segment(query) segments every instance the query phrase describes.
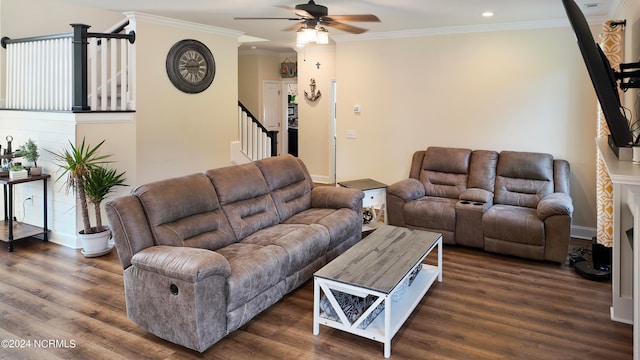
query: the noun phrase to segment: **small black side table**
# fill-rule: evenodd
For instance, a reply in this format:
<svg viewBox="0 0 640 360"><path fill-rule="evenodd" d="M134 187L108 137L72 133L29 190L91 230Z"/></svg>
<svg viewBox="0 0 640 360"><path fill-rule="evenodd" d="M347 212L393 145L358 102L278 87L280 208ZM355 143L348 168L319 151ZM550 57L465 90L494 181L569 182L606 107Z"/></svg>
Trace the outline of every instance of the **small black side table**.
<svg viewBox="0 0 640 360"><path fill-rule="evenodd" d="M0 241L8 242L8 251L13 252L13 241L39 235L42 235L44 243L48 241L47 208L47 181L51 176L47 174L37 176L31 176L21 179L11 179L8 177L0 177L0 182L3 186L4 200L4 223L0 223ZM39 227L22 223L18 226L14 226L13 219L13 186L19 184L31 182L41 180L43 184L43 226Z"/></svg>

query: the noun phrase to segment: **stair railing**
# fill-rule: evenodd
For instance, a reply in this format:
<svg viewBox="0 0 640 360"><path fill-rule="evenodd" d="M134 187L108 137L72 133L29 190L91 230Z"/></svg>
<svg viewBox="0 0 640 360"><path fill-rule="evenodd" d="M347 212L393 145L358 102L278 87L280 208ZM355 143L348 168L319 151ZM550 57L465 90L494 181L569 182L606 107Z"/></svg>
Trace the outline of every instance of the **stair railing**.
<svg viewBox="0 0 640 360"><path fill-rule="evenodd" d="M105 33L93 33L88 31L90 25L80 24L71 24L74 32L62 34L13 39L4 36L0 41L2 47L6 49L6 98L5 109L59 111L87 112L92 111L135 111L134 87L135 77L132 70L134 52L135 32L121 33L128 24L124 22L114 27L114 31Z"/></svg>
<svg viewBox="0 0 640 360"><path fill-rule="evenodd" d="M238 127L238 131L241 150L251 161L253 161L277 155L277 131L269 131L260 123L242 103L238 102L239 116Z"/></svg>

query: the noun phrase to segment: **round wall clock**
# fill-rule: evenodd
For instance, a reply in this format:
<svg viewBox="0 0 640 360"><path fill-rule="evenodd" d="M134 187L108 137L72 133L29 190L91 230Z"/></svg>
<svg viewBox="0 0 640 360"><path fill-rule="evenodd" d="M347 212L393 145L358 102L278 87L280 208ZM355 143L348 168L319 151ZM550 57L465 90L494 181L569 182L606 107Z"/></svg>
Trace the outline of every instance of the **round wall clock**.
<svg viewBox="0 0 640 360"><path fill-rule="evenodd" d="M166 61L166 70L169 78L173 85L180 90L186 93L198 93L207 89L212 82L215 76L215 63L213 55L209 49L202 43L195 40L188 39L182 40L173 45L169 51Z"/></svg>

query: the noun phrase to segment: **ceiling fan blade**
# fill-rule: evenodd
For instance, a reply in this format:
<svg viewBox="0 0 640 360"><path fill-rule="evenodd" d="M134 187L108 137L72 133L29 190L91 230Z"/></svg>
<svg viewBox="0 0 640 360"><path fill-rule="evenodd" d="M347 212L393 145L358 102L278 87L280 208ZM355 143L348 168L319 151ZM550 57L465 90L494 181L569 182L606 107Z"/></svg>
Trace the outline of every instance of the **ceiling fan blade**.
<svg viewBox="0 0 640 360"><path fill-rule="evenodd" d="M293 9L294 13L298 16L305 19L314 19L315 17L311 14L305 10L299 9Z"/></svg>
<svg viewBox="0 0 640 360"><path fill-rule="evenodd" d="M380 22L380 20L377 16L370 14L361 14L357 15L331 15L322 18L330 21L354 22Z"/></svg>
<svg viewBox="0 0 640 360"><path fill-rule="evenodd" d="M296 18L276 17L234 17L234 20L293 20L297 21L299 20L303 20L305 19L297 18Z"/></svg>
<svg viewBox="0 0 640 360"><path fill-rule="evenodd" d="M360 34L365 32L369 30L367 29L366 29L334 21L331 21L327 22L322 22L322 24L328 26L344 31L355 34Z"/></svg>
<svg viewBox="0 0 640 360"><path fill-rule="evenodd" d="M305 10L301 9L296 9L292 7L285 5L277 5L276 7L288 10L293 12L299 17L305 19L312 19L315 17Z"/></svg>

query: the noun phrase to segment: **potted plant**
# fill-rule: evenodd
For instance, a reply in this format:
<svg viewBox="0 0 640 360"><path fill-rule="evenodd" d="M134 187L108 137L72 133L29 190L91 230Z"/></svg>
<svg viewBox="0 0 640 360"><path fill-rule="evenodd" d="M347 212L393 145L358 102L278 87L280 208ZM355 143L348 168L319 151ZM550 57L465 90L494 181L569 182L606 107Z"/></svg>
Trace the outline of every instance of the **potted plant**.
<svg viewBox="0 0 640 360"><path fill-rule="evenodd" d="M27 172L24 168L21 163L15 163L10 167L9 172L9 177L11 180L15 180L22 179L28 177Z"/></svg>
<svg viewBox="0 0 640 360"><path fill-rule="evenodd" d="M23 158L34 164L29 170L29 174L34 176L38 176L42 174L42 168L37 165L37 161L40 155L38 151L37 145L30 137L26 143L20 146L19 151Z"/></svg>
<svg viewBox="0 0 640 360"><path fill-rule="evenodd" d="M47 150L53 157L56 164L62 171L56 181L64 179L68 191L73 191L79 199L83 225L83 229L78 235L83 244L83 255L88 256L95 256L109 249L108 242L111 236L111 232L109 228L101 224L100 204L112 190L116 186L124 186L124 172L119 174L114 170L105 169L103 165L111 162L107 160L111 155L101 155L97 152L103 144L104 140L95 146L87 145L84 138L78 148L69 140L69 147L57 152ZM96 210L96 226L91 226L88 203L93 203Z"/></svg>
<svg viewBox="0 0 640 360"><path fill-rule="evenodd" d="M89 172L85 180L85 193L89 202L93 204L97 231L104 231L109 229L102 225L101 208L101 204L114 189L117 186L126 186L124 176L126 172L117 173L116 169L111 169L101 166L97 166Z"/></svg>

